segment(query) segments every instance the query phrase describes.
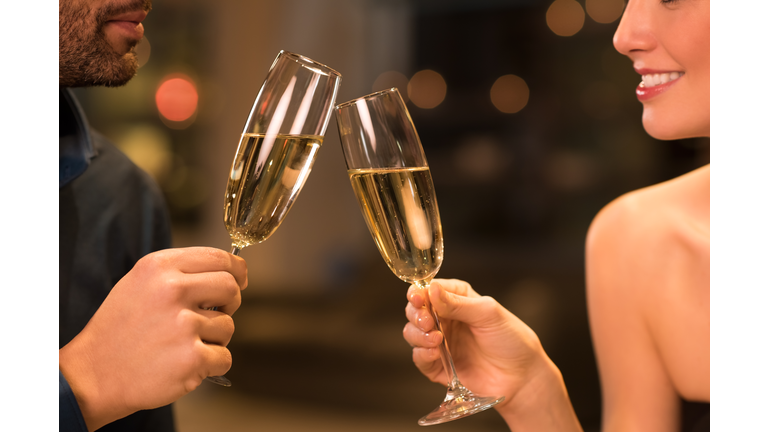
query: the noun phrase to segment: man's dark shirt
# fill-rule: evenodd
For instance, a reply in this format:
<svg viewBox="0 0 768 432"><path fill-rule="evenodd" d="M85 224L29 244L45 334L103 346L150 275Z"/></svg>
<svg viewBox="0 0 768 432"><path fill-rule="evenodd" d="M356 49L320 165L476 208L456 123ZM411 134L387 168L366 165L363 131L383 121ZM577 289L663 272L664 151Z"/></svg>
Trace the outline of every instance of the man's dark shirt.
<svg viewBox="0 0 768 432"><path fill-rule="evenodd" d="M59 348L63 347L82 330L114 286L145 254L170 247L170 222L162 195L154 181L102 136L89 128L81 109L69 90L61 88L59 98L59 132L60 136L59 163L60 192L59 201ZM103 427L98 431L175 431L171 405L153 410L141 411ZM59 431L86 431L82 415L69 385L60 373Z"/></svg>

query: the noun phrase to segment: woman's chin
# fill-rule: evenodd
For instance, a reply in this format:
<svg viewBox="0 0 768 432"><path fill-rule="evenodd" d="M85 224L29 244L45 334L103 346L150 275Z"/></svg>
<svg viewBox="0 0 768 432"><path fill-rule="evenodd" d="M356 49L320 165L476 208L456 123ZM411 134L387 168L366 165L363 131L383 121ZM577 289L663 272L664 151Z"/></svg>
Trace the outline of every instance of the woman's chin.
<svg viewBox="0 0 768 432"><path fill-rule="evenodd" d="M684 119L677 116L666 116L660 118L648 110L644 110L643 117L643 126L646 132L652 137L659 140L674 140L699 137L709 137L709 121L699 121L688 119Z"/></svg>

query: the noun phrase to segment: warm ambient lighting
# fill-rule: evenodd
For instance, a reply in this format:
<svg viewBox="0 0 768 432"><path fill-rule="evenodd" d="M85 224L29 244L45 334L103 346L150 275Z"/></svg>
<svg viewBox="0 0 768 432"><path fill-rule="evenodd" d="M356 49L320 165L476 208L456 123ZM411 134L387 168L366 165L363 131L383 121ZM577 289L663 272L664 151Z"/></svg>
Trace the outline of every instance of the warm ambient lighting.
<svg viewBox="0 0 768 432"><path fill-rule="evenodd" d="M189 77L182 75L174 75L166 77L156 92L155 98L158 109L161 115L166 119L175 122L182 122L189 119L195 114L197 108L198 98L198 94L197 90Z"/></svg>
<svg viewBox="0 0 768 432"><path fill-rule="evenodd" d="M523 79L515 75L510 74L499 77L492 86L490 94L493 105L500 111L504 113L517 113L526 106L529 99L529 88Z"/></svg>
<svg viewBox="0 0 768 432"><path fill-rule="evenodd" d="M371 91L376 92L385 89L389 89L394 87L398 89L404 102L408 102L407 88L408 86L408 78L402 73L395 71L387 71L379 75L374 82Z"/></svg>
<svg viewBox="0 0 768 432"><path fill-rule="evenodd" d="M173 164L173 155L171 147L171 138L166 130L147 124L136 124L117 137L116 142L117 146L137 165L152 176L161 185L167 178Z"/></svg>
<svg viewBox="0 0 768 432"><path fill-rule="evenodd" d="M416 73L409 82L407 88L407 92L410 99L417 107L428 109L436 107L445 99L447 87L444 78L438 73L431 70L423 70Z"/></svg>
<svg viewBox="0 0 768 432"><path fill-rule="evenodd" d="M560 36L571 36L580 31L583 26L585 18L585 14L581 5L576 0L555 0L548 9L546 15L546 21L549 28L556 34Z"/></svg>
<svg viewBox="0 0 768 432"><path fill-rule="evenodd" d="M625 6L625 0L586 0L586 10L589 16L596 22L606 24L613 22L619 18L622 14Z"/></svg>

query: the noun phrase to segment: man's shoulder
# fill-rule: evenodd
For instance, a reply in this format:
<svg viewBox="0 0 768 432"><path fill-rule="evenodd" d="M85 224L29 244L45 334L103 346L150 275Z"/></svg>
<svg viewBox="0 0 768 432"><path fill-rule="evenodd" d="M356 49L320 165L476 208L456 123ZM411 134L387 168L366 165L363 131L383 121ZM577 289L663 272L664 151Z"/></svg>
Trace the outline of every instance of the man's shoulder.
<svg viewBox="0 0 768 432"><path fill-rule="evenodd" d="M135 177L143 183L155 184L154 180L144 171L139 167L125 154L121 150L117 148L111 140L97 131L92 130L91 135L96 155L92 161L92 166L98 170L102 174L106 173L112 177L117 176Z"/></svg>
<svg viewBox="0 0 768 432"><path fill-rule="evenodd" d="M76 187L83 190L87 190L90 195L101 195L105 198L120 200L120 196L127 199L135 199L139 196L151 197L152 202L159 206L165 206L163 195L159 186L152 177L138 166L106 137L95 131L91 131L95 154L88 168L81 177L75 180ZM119 196L111 196L117 192Z"/></svg>
<svg viewBox="0 0 768 432"><path fill-rule="evenodd" d="M140 227L148 224L163 227L161 231L167 231L170 221L166 200L160 188L153 178L134 163L105 137L97 132L92 132L92 138L95 154L88 167L82 175L72 181L71 188L67 188L61 192L70 195L78 210L78 218L93 224L108 224L124 227Z"/></svg>

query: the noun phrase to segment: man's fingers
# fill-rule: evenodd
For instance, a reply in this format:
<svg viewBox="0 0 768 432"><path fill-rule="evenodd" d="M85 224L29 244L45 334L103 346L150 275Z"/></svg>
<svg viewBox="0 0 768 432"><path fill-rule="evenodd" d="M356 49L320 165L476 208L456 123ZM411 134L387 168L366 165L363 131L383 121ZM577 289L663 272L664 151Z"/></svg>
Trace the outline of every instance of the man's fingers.
<svg viewBox="0 0 768 432"><path fill-rule="evenodd" d="M221 376L226 374L232 366L232 357L230 352L227 348L220 345L212 344L204 344L203 351L204 362L203 371L207 372L206 376Z"/></svg>
<svg viewBox="0 0 768 432"><path fill-rule="evenodd" d="M203 322L199 330L199 335L201 339L210 344L215 344L223 346L227 346L230 341L235 329L234 322L231 316L217 311L207 311L200 311L205 317Z"/></svg>
<svg viewBox="0 0 768 432"><path fill-rule="evenodd" d="M231 315L238 309L241 303L240 287L237 282L231 274L223 271L218 272L214 272L187 274L183 274L180 278L178 282L179 295L183 296L184 303L193 308L209 309L216 306L218 311Z"/></svg>
<svg viewBox="0 0 768 432"><path fill-rule="evenodd" d="M157 260L161 261L159 265L170 267L174 267L184 273L191 274L222 271L230 273L235 279L240 289L244 289L247 285L247 265L243 259L220 249L204 247L193 247L189 248L168 249L151 254L142 259L150 261Z"/></svg>

